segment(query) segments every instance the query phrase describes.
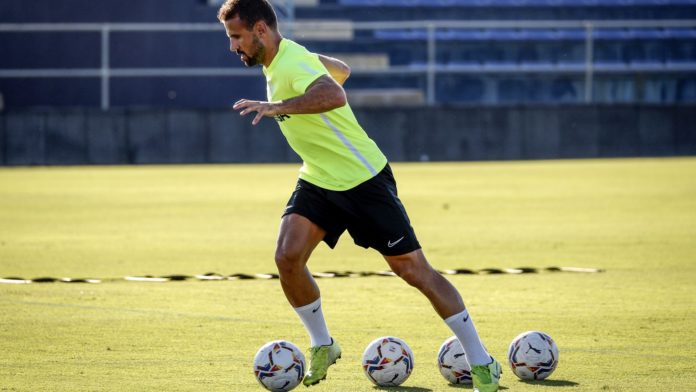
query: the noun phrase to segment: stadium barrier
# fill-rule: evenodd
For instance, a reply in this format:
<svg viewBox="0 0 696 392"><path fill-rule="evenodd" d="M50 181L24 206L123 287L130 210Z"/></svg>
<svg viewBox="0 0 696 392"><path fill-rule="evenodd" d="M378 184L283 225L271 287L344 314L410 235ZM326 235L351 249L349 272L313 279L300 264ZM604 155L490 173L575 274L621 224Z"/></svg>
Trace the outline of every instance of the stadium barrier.
<svg viewBox="0 0 696 392"><path fill-rule="evenodd" d="M362 125L392 161L448 161L659 156L696 155L696 109L693 105L675 106L651 105L602 105L526 106L472 106L448 107L355 108L355 113ZM231 110L116 110L80 109L76 110L24 110L0 113L0 163L7 166L32 165L196 163L240 163L299 162L298 158L288 146L274 120L266 118L257 126L252 126L250 118L240 116Z"/></svg>
<svg viewBox="0 0 696 392"><path fill-rule="evenodd" d="M261 80L259 70L244 69L237 61L234 66L222 59L230 59L225 46L209 37L224 37L218 23L45 23L0 23L0 31L8 42L9 67L0 65L0 80L7 90L6 107L60 104L64 106L100 106L104 111L114 107L155 106L214 107L225 101L221 92L235 91L227 82L233 79L238 91L249 89L250 80ZM687 48L683 58L667 59L663 55L638 61L611 58L607 65L594 47L603 41L676 40L690 42L696 37L696 20L619 20L444 21L357 22L332 20L328 21L296 21L283 27L301 42L307 41L321 48L319 41L328 40L332 44L362 42L364 47L385 43L391 45L405 42L423 47L421 59L408 58L402 65L397 62L384 69L354 67L353 75L369 76L372 83L377 79L406 77L421 84L425 103L431 106L448 101L437 95L438 80L446 76L489 75L517 76L522 75L562 75L581 80L575 102L596 102L595 83L600 75L686 75L686 93L675 99L679 102L693 100L693 75L696 71L696 61ZM451 41L492 43L497 40L508 43L525 41L552 42L575 42L572 46L582 51L558 62L542 58L530 62L525 60L497 63L495 59L478 60L453 58L447 60L437 59L444 45ZM55 55L56 47L43 51L36 50L46 38L63 37L60 56ZM177 41L183 48L172 48L163 37L172 37L187 32L188 42L181 36ZM177 89L188 92L189 102L177 96ZM56 86L35 80L70 81ZM72 101L46 101L73 94ZM168 86L162 95L154 80ZM174 66L165 67L162 61L176 60ZM200 81L216 79L218 87ZM138 59L150 61L141 65ZM28 41L17 40L21 36Z"/></svg>

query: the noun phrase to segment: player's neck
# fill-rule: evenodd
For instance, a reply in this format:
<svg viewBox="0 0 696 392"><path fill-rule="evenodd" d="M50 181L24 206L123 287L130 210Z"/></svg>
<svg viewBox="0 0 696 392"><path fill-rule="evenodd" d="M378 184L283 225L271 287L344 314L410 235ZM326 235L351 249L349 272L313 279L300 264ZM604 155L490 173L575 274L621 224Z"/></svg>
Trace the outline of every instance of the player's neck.
<svg viewBox="0 0 696 392"><path fill-rule="evenodd" d="M280 43L283 38L279 31L268 36L268 41L266 46L267 50L263 63L264 67L269 67L279 50Z"/></svg>

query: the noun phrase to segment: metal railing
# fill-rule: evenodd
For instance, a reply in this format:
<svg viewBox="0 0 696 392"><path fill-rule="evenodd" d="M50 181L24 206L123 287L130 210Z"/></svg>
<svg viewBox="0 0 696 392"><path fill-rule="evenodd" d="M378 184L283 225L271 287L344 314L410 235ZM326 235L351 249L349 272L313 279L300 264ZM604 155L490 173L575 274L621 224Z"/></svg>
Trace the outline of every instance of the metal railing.
<svg viewBox="0 0 696 392"><path fill-rule="evenodd" d="M592 102L594 79L594 75L597 68L594 62L594 39L593 31L600 28L610 29L627 28L689 28L696 27L696 20L617 20L585 21L433 21L409 22L405 24L401 22L391 22L359 23L354 26L355 29L427 29L427 49L428 56L425 70L427 77L427 86L426 99L429 105L435 104L435 80L437 73L479 73L484 72L507 73L552 73L556 72L571 73L584 73L584 99L586 103ZM498 66L493 68L462 66L455 67L449 66L444 69L438 66L435 56L437 41L436 33L438 29L584 29L585 59L582 65L559 67L556 71L545 67ZM696 64L689 64L651 69L650 72L696 72ZM602 68L601 72L624 72L619 68ZM408 67L402 69L393 66L389 71L408 72Z"/></svg>
<svg viewBox="0 0 696 392"><path fill-rule="evenodd" d="M584 102L592 102L594 78L596 72L626 72L622 69L598 68L594 62L594 29L642 28L696 28L696 20L621 20L579 21L431 21L397 22L352 22L352 30L424 29L427 33L425 39L427 47L427 61L424 67L400 66L390 66L384 69L353 69L354 74L426 75L426 102L430 105L435 104L435 84L438 73L568 73L584 73ZM540 67L499 66L491 69L463 65L443 68L436 63L438 29L584 29L585 63L562 67L557 70ZM112 68L110 64L111 32L185 32L218 31L223 35L223 29L219 23L164 23L154 24L132 23L84 23L80 24L0 24L0 32L93 32L101 35L101 68L50 69L0 69L0 78L101 78L101 108L107 111L110 107L110 83L112 78L144 77L247 76L258 76L260 71L251 69L198 67L192 68ZM649 69L650 72L696 72L696 64L689 63ZM301 37L295 23L287 23L280 28L289 36Z"/></svg>

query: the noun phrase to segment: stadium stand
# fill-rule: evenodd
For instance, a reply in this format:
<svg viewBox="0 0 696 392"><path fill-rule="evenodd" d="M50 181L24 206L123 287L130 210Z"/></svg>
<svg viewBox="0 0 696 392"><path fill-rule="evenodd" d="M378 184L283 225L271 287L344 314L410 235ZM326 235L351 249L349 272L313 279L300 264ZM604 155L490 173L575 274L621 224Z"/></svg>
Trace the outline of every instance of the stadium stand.
<svg viewBox="0 0 696 392"><path fill-rule="evenodd" d="M696 25L661 25L661 21L696 21L696 0L296 0L295 29L287 34L314 51L343 57L355 70L346 86L356 105L420 105L428 103L476 103L483 104L584 102L670 104L696 102ZM247 71L235 56L229 55L227 40L222 31L213 28L218 0L179 0L162 7L162 2L152 0L124 3L114 0L101 1L71 0L62 2L6 0L0 3L0 90L7 108L46 106L103 106L104 72L108 72L108 106L113 107L225 107L240 97L263 98L265 89L259 70ZM54 31L22 31L16 26L28 23L89 23L93 29ZM113 26L150 23L205 24L208 28L117 29ZM584 20L619 22L615 25L599 25L591 30L591 91L587 84L588 31L581 25ZM564 27L513 26L519 20L577 22ZM104 71L103 26L108 26L108 71ZM490 21L490 25L460 27L453 22ZM621 26L621 22L636 20L649 23ZM424 21L440 23L429 30ZM382 21L408 23L396 27ZM493 21L514 22L508 25L496 25Z"/></svg>
<svg viewBox="0 0 696 392"><path fill-rule="evenodd" d="M318 7L303 8L297 14L302 17L316 17L323 14L323 18L348 18L356 21L379 20L509 20L575 20L648 19L683 19L696 17L695 3L690 0L431 0L323 0Z"/></svg>

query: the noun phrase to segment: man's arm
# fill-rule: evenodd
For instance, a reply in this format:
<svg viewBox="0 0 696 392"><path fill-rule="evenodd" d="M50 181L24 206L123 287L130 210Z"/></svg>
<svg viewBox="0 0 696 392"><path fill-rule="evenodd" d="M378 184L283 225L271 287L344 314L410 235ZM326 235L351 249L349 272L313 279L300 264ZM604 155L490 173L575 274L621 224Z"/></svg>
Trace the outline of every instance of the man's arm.
<svg viewBox="0 0 696 392"><path fill-rule="evenodd" d="M319 59L329 72L332 77L341 85L343 85L350 75L351 69L346 63L338 59L320 54L318 54Z"/></svg>
<svg viewBox="0 0 696 392"><path fill-rule="evenodd" d="M243 99L235 103L233 107L234 110L240 110L240 115L245 115L252 112L257 112L256 116L252 121L253 126L257 124L263 116L272 117L282 114L304 114L323 113L344 106L347 102L346 96L342 87L333 79L327 75L323 75L318 78L308 87L303 95L277 102L255 101Z"/></svg>

